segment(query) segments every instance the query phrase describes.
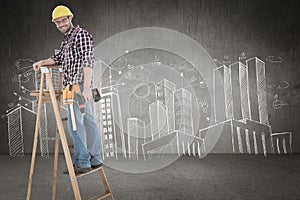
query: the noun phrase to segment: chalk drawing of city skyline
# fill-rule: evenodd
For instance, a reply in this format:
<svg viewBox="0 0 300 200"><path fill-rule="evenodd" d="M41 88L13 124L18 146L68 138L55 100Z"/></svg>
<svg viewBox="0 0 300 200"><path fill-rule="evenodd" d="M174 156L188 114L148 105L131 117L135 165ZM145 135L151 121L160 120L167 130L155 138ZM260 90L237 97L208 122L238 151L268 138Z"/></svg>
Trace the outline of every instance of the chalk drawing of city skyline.
<svg viewBox="0 0 300 200"><path fill-rule="evenodd" d="M36 115L37 105L37 100L26 99L25 95L31 91L27 88L31 86L24 86L23 84L28 82L32 79L34 83L34 88L37 92L39 90L40 82L40 78L41 74L40 71L33 72L32 65L33 61L29 59L19 59L13 63L20 72L12 78L12 82L17 82L21 91L22 89L22 96L14 91L14 95L18 97L19 103L15 106L7 110L5 115L8 121L8 139L9 155L12 157L22 157L24 154L24 144L23 121L22 119L24 114L23 114L22 110L25 110L34 115ZM47 108L46 104L42 104L41 114L39 132L40 153L42 157L48 159L49 157L49 140L53 140L56 138L49 137L48 130L48 119ZM57 90L60 82L59 77L59 73L60 73L58 69L52 69L51 74L53 81L54 86ZM43 84L47 87L46 80ZM23 101L27 102L22 106ZM23 69L26 69L26 71L22 72Z"/></svg>
<svg viewBox="0 0 300 200"><path fill-rule="evenodd" d="M223 65L213 70L213 76L213 108L215 124L198 130L194 130L191 103L192 96L193 94L184 88L177 88L176 84L165 78L152 84L154 91L154 101L148 104L148 108L143 110L148 110L150 118L150 134L147 135L145 129L145 121L136 117L127 118L127 130L122 129L118 124L122 121L121 104L119 95L118 86L105 86L105 90L101 90L101 95L104 97L101 102L112 101L112 99L106 99L108 93L114 93L115 99L119 99L114 104L118 111L114 112L114 107L109 107L109 112L117 113L118 123L111 121L108 129L109 135L104 131L103 152L115 152L112 154L106 153L105 158L117 157L118 151L112 149L108 140L121 148L124 158L128 154L127 158L132 159L146 159L158 154L165 155L170 154L199 156L200 157L206 154L210 138L207 134L208 130L221 130L220 136L212 152L221 153L232 153L261 154L266 155L270 153L292 153L292 132L273 133L269 124L267 107L266 90L265 63L255 56L244 63L239 61L228 66ZM114 127L118 127L122 139L117 141L112 133L116 132ZM129 74L140 79L145 80L140 74L135 72ZM131 69L138 67L128 64ZM148 64L144 64L144 70Z"/></svg>
<svg viewBox="0 0 300 200"><path fill-rule="evenodd" d="M211 107L214 114L214 124L197 130L194 123L192 101L196 98L192 92L165 78L154 81L149 81L146 75L134 72L126 72L121 82L110 81L111 84L100 88L102 98L100 102L95 104L95 114L102 138L102 150L104 159L111 158L117 159L120 154L126 159L147 160L153 155L162 155L174 154L179 156L185 155L202 157L212 150L205 147L210 145L210 138L207 130L222 130L220 136L212 151L218 153L233 153L262 154L266 156L269 153L285 154L292 153L292 132L272 133L268 118L266 91L265 63L258 58L246 59L246 63L238 62L228 65L223 65L213 70L213 101L210 106L205 98L205 104ZM8 128L10 156L22 157L24 150L22 124L22 109L30 110L34 115L35 111L34 102L31 109L20 105L8 112ZM122 109L122 99L119 94L123 92L120 86L127 86L122 81L129 82L133 80L139 80L143 83L135 86L136 96L152 96L145 102L131 102L148 113L149 119L144 121L136 117L129 117L123 120ZM40 127L40 140L41 156L48 158L49 154L48 141L53 139L48 136L47 122L47 110L45 106L42 119L44 125ZM192 70L186 62L179 65L173 65L180 77ZM157 57L155 62L138 66L142 69L148 69L150 64L158 69L164 65ZM133 64L128 64L126 59L117 73L122 75L122 69L127 68L132 70L138 67ZM33 77L36 83L35 89L38 90L39 84L39 74L35 72ZM56 86L59 82L57 72L51 72ZM200 79L192 75L191 82ZM200 81L201 88L206 85ZM198 106L203 108L203 104Z"/></svg>

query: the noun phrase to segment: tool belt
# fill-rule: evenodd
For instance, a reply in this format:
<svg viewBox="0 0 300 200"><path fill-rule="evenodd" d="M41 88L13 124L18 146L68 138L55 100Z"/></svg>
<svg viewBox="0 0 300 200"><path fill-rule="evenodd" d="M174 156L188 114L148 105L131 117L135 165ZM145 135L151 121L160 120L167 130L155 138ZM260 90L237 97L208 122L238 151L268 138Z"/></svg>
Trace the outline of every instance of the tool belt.
<svg viewBox="0 0 300 200"><path fill-rule="evenodd" d="M78 130L77 129L73 107L74 101L78 106L82 115L85 115L85 100L82 94L81 93L80 87L78 84L74 85L69 84L64 88L63 93L63 102L64 104L69 106L72 125L73 132L74 131ZM92 90L93 97L95 102L99 101L101 98L101 97L97 89L96 88Z"/></svg>
<svg viewBox="0 0 300 200"><path fill-rule="evenodd" d="M77 94L81 94L80 87L79 85L74 85L68 84L63 91L63 103L66 104L73 104L74 102L75 93Z"/></svg>
<svg viewBox="0 0 300 200"><path fill-rule="evenodd" d="M74 85L68 84L64 90L63 91L63 103L69 105L74 103L74 101L75 101L80 104L84 103L84 98L81 94L80 86L76 84L77 85ZM101 96L97 88L92 88L94 89L91 89L94 102L99 102L97 101L101 100Z"/></svg>
<svg viewBox="0 0 300 200"><path fill-rule="evenodd" d="M85 112L85 100L82 94L81 95L80 86L78 85L72 85L68 84L66 88L64 89L63 94L63 103L66 105L73 105L74 102L77 103L80 110L83 115Z"/></svg>

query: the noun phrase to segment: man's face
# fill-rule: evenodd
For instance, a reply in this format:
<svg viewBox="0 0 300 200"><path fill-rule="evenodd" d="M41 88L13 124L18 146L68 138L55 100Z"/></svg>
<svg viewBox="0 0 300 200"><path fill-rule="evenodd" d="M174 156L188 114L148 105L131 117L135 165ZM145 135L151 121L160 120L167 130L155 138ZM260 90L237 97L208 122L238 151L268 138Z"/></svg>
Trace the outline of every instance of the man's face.
<svg viewBox="0 0 300 200"><path fill-rule="evenodd" d="M58 30L65 34L66 34L71 30L72 26L71 19L73 18L70 16L64 16L66 17L61 17L55 20L54 22Z"/></svg>

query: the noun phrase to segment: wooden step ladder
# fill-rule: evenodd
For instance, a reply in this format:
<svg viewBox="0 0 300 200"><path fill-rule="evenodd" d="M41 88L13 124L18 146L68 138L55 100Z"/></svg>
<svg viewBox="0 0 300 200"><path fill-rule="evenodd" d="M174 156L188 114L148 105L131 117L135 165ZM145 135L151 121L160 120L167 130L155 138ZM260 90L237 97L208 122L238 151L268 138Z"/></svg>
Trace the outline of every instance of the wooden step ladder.
<svg viewBox="0 0 300 200"><path fill-rule="evenodd" d="M54 164L53 175L52 196L52 200L56 199L56 186L57 168L58 162L59 142L59 138L60 138L67 166L72 187L74 194L75 200L80 200L81 197L78 185L77 178L81 177L94 172L98 171L100 175L105 191L104 193L90 199L103 199L107 198L113 200L113 195L109 186L103 167L101 167L92 170L87 173L76 175L75 174L71 157L63 125L63 121L61 117L60 110L62 90L62 71L60 70L60 77L59 90L55 91L50 73L50 69L59 68L61 69L60 66L48 66L46 67L41 67L41 73L40 86L39 91L33 91L29 94L32 96L38 96L38 105L34 138L32 153L30 172L29 176L27 194L27 200L31 200L30 199L32 184L33 175L35 163L37 145L39 129L40 125L40 117L42 105L44 103L52 103L57 125L56 132L55 145ZM45 76L48 87L48 90L44 89L44 84Z"/></svg>

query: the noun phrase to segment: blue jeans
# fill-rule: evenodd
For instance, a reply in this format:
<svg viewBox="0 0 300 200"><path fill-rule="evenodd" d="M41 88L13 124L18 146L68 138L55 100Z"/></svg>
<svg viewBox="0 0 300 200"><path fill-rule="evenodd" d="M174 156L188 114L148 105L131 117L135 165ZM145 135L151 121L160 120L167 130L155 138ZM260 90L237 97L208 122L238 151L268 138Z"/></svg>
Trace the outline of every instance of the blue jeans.
<svg viewBox="0 0 300 200"><path fill-rule="evenodd" d="M101 155L101 141L99 132L93 114L91 104L90 102L85 102L85 115L82 114L77 103L73 104L75 118L77 130L73 132L70 112L70 108L68 105L68 127L69 133L73 139L74 151L73 160L73 164L78 167L87 168L91 167L91 165L97 165L103 162Z"/></svg>

